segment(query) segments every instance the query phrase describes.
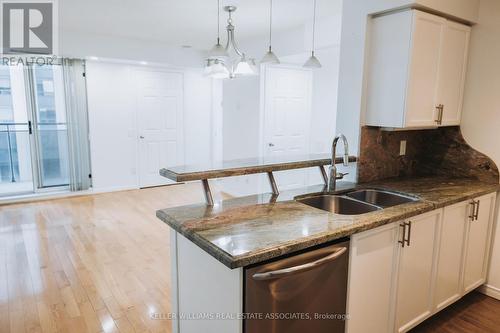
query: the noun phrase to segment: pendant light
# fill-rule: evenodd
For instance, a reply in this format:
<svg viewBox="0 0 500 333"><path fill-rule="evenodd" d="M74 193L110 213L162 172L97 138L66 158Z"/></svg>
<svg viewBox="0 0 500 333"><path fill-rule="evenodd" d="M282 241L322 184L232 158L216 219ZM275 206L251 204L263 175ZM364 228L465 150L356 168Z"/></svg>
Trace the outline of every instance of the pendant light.
<svg viewBox="0 0 500 333"><path fill-rule="evenodd" d="M217 0L217 7L218 5L217 12L217 41L216 45L212 48L209 54L210 59L211 58L224 57L229 57L229 55L226 48L221 45L220 42L220 0Z"/></svg>
<svg viewBox="0 0 500 333"><path fill-rule="evenodd" d="M273 53L272 48L272 18L273 2L274 1L270 0L270 8L269 29L269 45L268 52L266 53L260 63L279 64L280 62L276 55Z"/></svg>
<svg viewBox="0 0 500 333"><path fill-rule="evenodd" d="M321 68L322 66L318 59L316 57L314 52L315 46L315 34L316 14L316 0L314 0L313 7L314 5L313 12L313 17L312 38L312 48L311 57L307 60L303 66L305 68L309 68L313 69L317 68Z"/></svg>

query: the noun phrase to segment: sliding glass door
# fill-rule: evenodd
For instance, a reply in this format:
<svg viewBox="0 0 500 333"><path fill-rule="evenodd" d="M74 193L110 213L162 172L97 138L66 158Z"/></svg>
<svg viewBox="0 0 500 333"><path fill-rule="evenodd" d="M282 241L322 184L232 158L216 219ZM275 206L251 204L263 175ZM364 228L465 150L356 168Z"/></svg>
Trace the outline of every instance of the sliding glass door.
<svg viewBox="0 0 500 333"><path fill-rule="evenodd" d="M65 186L69 186L68 135L67 121L64 94L64 86L61 66L34 66L30 71L29 79L33 79L34 104L33 102L34 137L36 149L36 156L39 188L43 188Z"/></svg>
<svg viewBox="0 0 500 333"><path fill-rule="evenodd" d="M30 67L16 66L0 66L0 196L43 191L56 188L68 188L70 181L70 175L67 115L65 101L65 92L62 66L39 66L35 65Z"/></svg>
<svg viewBox="0 0 500 333"><path fill-rule="evenodd" d="M21 66L16 67L12 66L0 66L0 196L20 193L31 192L34 190L30 136L31 130L25 90L23 70Z"/></svg>

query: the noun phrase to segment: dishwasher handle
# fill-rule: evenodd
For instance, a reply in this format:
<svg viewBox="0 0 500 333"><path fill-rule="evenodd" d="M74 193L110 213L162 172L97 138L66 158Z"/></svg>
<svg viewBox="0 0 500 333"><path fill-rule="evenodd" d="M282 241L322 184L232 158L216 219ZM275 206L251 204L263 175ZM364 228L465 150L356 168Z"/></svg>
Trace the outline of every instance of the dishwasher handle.
<svg viewBox="0 0 500 333"><path fill-rule="evenodd" d="M330 254L324 257L312 262L300 265L268 272L254 274L252 277L255 280L261 281L266 280L275 279L284 277L298 273L307 271L327 263L335 260L343 255L347 251L347 247L341 247L343 248L338 248Z"/></svg>

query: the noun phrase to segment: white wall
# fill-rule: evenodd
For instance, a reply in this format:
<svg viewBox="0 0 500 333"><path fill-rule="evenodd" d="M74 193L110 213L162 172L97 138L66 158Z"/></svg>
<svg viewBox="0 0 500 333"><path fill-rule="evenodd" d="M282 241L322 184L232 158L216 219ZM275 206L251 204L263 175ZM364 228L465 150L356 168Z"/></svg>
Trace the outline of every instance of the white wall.
<svg viewBox="0 0 500 333"><path fill-rule="evenodd" d="M225 160L230 160L248 158L253 158L259 156L260 112L260 76L253 76L223 81L223 155Z"/></svg>
<svg viewBox="0 0 500 333"><path fill-rule="evenodd" d="M205 164L211 162L217 148L214 143L212 137L212 129L216 129L223 125L214 123L215 111L212 106L213 100L217 98L217 94L213 90L222 89L222 81L208 79L202 75L202 70L191 70L185 71L184 78L184 109L185 161L186 164Z"/></svg>
<svg viewBox="0 0 500 333"><path fill-rule="evenodd" d="M131 73L129 67L124 65L94 62L87 62L87 86L92 172L94 189L105 191L133 188L138 187L136 162L137 156L137 133L135 125L135 103L130 82Z"/></svg>
<svg viewBox="0 0 500 333"><path fill-rule="evenodd" d="M89 127L91 147L93 185L94 191L109 191L134 188L139 188L138 175L138 135L135 118L138 107L136 100L134 88L136 84L133 73L135 66L118 63L87 61L87 76ZM186 70L184 74L184 142L185 162L191 164L210 163L212 152L212 133L211 129L212 107L212 80L201 76L201 70Z"/></svg>
<svg viewBox="0 0 500 333"><path fill-rule="evenodd" d="M464 100L464 106L462 118L462 131L467 142L493 159L498 166L500 166L500 149L498 137L500 130L500 33L500 2L496 0L481 0L478 24L474 26L472 30L469 63ZM494 235L495 239L491 261L488 284L497 289L500 298L500 223L497 222L496 230Z"/></svg>

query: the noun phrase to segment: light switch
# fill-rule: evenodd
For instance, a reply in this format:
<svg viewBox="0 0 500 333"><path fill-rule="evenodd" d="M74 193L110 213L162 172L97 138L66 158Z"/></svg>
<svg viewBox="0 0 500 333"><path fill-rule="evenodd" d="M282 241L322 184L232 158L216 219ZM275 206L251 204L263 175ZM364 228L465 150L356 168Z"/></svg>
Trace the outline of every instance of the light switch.
<svg viewBox="0 0 500 333"><path fill-rule="evenodd" d="M401 140L400 143L400 156L402 156L406 155L406 151L407 141L405 140Z"/></svg>

